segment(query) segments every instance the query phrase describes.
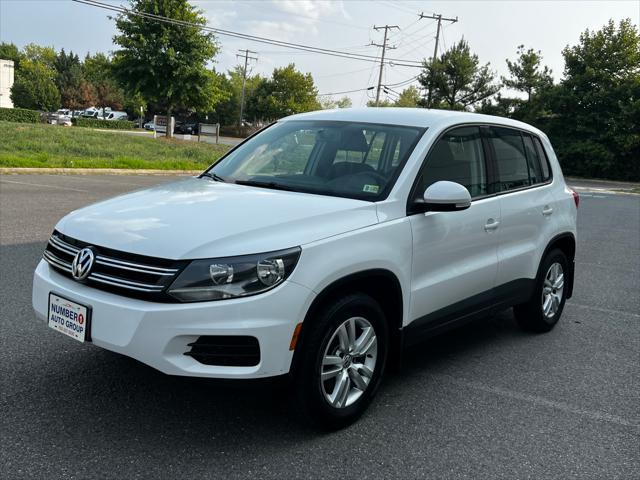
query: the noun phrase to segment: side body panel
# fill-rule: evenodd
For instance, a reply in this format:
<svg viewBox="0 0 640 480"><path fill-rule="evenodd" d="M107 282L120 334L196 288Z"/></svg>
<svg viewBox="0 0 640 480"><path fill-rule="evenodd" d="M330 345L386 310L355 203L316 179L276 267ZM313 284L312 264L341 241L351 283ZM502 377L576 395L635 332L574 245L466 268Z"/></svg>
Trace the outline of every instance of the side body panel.
<svg viewBox="0 0 640 480"><path fill-rule="evenodd" d="M496 283L498 237L496 231L486 230L484 225L500 221L500 206L498 198L487 198L475 201L467 210L452 212L432 212L410 216L413 234L414 258L412 280L412 296L410 318L414 320L483 292L492 290Z"/></svg>

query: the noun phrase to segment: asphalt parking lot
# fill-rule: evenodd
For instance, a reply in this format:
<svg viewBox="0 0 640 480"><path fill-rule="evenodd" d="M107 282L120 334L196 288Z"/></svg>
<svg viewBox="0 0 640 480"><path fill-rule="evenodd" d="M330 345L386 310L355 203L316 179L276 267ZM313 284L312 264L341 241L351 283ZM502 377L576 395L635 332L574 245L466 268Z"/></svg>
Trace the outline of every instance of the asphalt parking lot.
<svg viewBox="0 0 640 480"><path fill-rule="evenodd" d="M640 196L604 194L581 189L576 289L557 328L547 335L530 335L517 330L510 312L467 326L406 352L403 370L387 378L374 404L360 422L338 433L321 434L302 426L290 417L282 391L274 387L221 385L207 380L169 377L128 358L72 341L36 321L31 309L31 277L56 220L73 209L122 192L172 180L168 177L106 176L1 175L0 180L0 278L2 306L0 310L0 478L334 478L571 478L588 479L640 478Z"/></svg>

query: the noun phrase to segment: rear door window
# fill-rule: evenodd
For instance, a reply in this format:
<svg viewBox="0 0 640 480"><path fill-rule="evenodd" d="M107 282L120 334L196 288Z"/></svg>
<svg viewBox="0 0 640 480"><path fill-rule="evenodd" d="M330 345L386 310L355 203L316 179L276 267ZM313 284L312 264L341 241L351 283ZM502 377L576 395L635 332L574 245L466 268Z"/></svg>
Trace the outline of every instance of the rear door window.
<svg viewBox="0 0 640 480"><path fill-rule="evenodd" d="M489 135L495 154L498 171L498 191L506 191L521 188L531 185L530 174L530 170L525 152L522 136L518 130L498 127L492 127L489 129L490 135Z"/></svg>

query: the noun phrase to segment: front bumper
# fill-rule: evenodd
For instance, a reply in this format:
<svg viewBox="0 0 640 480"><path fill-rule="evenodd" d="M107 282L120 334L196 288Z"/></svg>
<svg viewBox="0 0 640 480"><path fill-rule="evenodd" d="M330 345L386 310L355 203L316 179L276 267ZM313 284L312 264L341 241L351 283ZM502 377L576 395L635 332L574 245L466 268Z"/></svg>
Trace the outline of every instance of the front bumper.
<svg viewBox="0 0 640 480"><path fill-rule="evenodd" d="M266 293L239 299L197 303L155 303L129 298L98 290L76 282L55 272L45 261L40 261L34 274L32 301L37 317L46 321L48 310L48 295L52 292L92 308L91 334L92 342L97 346L132 357L167 374L204 377L249 379L281 375L289 371L293 355L289 347L296 324L302 322L315 294L305 287L289 281ZM202 335L247 335L257 337L260 347L260 363L250 367L205 365L183 354L191 349L188 345Z"/></svg>

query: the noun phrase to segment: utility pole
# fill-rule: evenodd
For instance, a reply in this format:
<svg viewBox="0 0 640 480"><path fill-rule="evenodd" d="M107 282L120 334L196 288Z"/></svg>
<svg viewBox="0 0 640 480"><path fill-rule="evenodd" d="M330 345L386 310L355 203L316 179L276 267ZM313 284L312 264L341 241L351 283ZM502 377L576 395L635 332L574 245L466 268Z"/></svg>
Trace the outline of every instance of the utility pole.
<svg viewBox="0 0 640 480"><path fill-rule="evenodd" d="M386 49L395 49L396 47L387 46L387 38L389 29L399 29L399 26L395 25L386 25L384 26L374 26L373 29L377 31L384 29L384 40L382 45L371 42L370 44L378 47L382 47L382 50L379 75L377 89L375 106L378 107L383 73Z"/></svg>
<svg viewBox="0 0 640 480"><path fill-rule="evenodd" d="M419 13L420 19L424 19L424 18L437 20L437 30L435 40L435 45L431 63L432 67L437 55L438 47L441 28L441 21L447 21L453 23L451 24L458 22L458 17L454 18L444 18L441 14L425 15L423 13ZM430 108L431 106L432 95L433 85L433 75L430 75L429 87L428 94L427 107Z"/></svg>
<svg viewBox="0 0 640 480"><path fill-rule="evenodd" d="M243 77L242 86L241 101L239 119L239 123L238 127L241 131L244 111L245 94L248 62L250 59L257 61L257 57L252 57L249 55L250 53L257 54L257 52L246 49L238 51L244 53L243 55L236 54L236 57L244 58Z"/></svg>

